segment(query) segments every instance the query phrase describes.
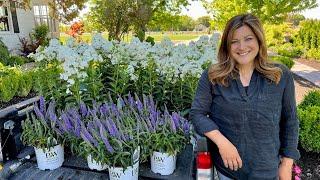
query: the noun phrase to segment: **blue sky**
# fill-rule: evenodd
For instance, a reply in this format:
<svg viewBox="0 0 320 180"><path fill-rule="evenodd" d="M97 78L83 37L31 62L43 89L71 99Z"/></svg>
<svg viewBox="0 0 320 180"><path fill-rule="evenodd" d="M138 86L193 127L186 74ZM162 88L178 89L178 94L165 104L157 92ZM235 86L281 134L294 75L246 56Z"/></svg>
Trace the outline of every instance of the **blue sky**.
<svg viewBox="0 0 320 180"><path fill-rule="evenodd" d="M193 1L189 0L190 4L187 8L189 9L183 9L182 14L185 15L191 16L193 19L197 19L199 17L207 15L207 13L205 9L202 5L200 1ZM320 0L317 0L318 6L317 8L307 10L301 13L307 18L309 18L320 19Z"/></svg>

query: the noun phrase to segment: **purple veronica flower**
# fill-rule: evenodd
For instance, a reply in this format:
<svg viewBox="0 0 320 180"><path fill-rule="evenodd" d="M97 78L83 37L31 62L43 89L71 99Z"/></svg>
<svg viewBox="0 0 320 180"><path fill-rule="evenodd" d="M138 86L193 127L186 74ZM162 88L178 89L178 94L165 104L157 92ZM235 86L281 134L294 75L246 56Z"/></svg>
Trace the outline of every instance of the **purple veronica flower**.
<svg viewBox="0 0 320 180"><path fill-rule="evenodd" d="M36 103L34 106L34 111L38 119L43 120L45 120L44 114L40 111Z"/></svg>
<svg viewBox="0 0 320 180"><path fill-rule="evenodd" d="M88 111L86 106L84 102L81 102L80 105L80 112L82 117L85 117L87 115Z"/></svg>
<svg viewBox="0 0 320 180"><path fill-rule="evenodd" d="M143 111L143 106L142 102L138 99L136 102L138 111L141 112Z"/></svg>
<svg viewBox="0 0 320 180"><path fill-rule="evenodd" d="M70 131L71 131L73 127L68 117L64 112L61 116L62 121L63 120L65 127L65 131L70 133Z"/></svg>
<svg viewBox="0 0 320 180"><path fill-rule="evenodd" d="M113 154L114 150L110 144L106 136L105 137L106 132L103 126L102 125L101 123L100 130L100 134L101 138L103 141L107 149L111 154L112 152Z"/></svg>
<svg viewBox="0 0 320 180"><path fill-rule="evenodd" d="M171 129L175 134L176 132L176 130L177 128L173 120L172 121L170 117L170 121Z"/></svg>
<svg viewBox="0 0 320 180"><path fill-rule="evenodd" d="M185 120L183 123L183 130L185 134L189 134L190 130L190 126L188 122L188 121Z"/></svg>
<svg viewBox="0 0 320 180"><path fill-rule="evenodd" d="M108 108L107 104L104 104L100 106L100 111L101 115L107 115L108 112Z"/></svg>
<svg viewBox="0 0 320 180"><path fill-rule="evenodd" d="M111 110L114 115L115 113L115 116L119 116L119 112L117 106L114 104L111 105Z"/></svg>
<svg viewBox="0 0 320 180"><path fill-rule="evenodd" d="M53 101L51 101L47 110L48 117L51 121L56 122L58 118L57 117L56 113L55 112L55 102Z"/></svg>
<svg viewBox="0 0 320 180"><path fill-rule="evenodd" d="M129 105L132 107L134 107L135 104L134 99L129 92L128 99Z"/></svg>
<svg viewBox="0 0 320 180"><path fill-rule="evenodd" d="M177 113L173 112L171 118L173 121L176 128L179 128L180 124L179 126L179 115Z"/></svg>
<svg viewBox="0 0 320 180"><path fill-rule="evenodd" d="M105 121L102 121L105 126L108 130L110 135L114 137L116 136L116 133L113 128L112 128L110 123L109 120L106 119Z"/></svg>
<svg viewBox="0 0 320 180"><path fill-rule="evenodd" d="M98 147L99 143L98 145L97 139L96 141L92 136L87 130L86 128L82 128L81 131L81 136L84 140L90 144L92 144L96 147Z"/></svg>
<svg viewBox="0 0 320 180"><path fill-rule="evenodd" d="M45 106L45 100L43 96L40 96L39 104L40 112L43 114L45 114L46 111Z"/></svg>
<svg viewBox="0 0 320 180"><path fill-rule="evenodd" d="M150 120L153 127L155 127L156 126L157 112L153 110L152 109L149 115Z"/></svg>

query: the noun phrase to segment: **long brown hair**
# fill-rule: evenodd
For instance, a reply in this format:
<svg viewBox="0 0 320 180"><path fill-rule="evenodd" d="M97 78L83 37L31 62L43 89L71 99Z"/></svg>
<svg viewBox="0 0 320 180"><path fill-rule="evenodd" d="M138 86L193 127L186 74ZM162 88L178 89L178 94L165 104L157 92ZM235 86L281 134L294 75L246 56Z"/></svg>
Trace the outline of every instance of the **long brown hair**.
<svg viewBox="0 0 320 180"><path fill-rule="evenodd" d="M224 30L222 37L221 42L218 53L218 63L212 65L209 69L209 78L212 83L216 84L216 83L220 84L224 86L229 86L228 82L229 78L236 78L238 73L239 73L236 67L236 61L231 58L230 53L231 43L233 34L235 30L245 25L246 25L252 30L256 37L258 41L259 46L259 50L257 55L254 61L254 68L268 79L278 84L281 78L282 70L279 68L274 66L274 63L268 61L267 50L264 32L260 20L255 16L251 14L243 14L235 16L229 20Z"/></svg>

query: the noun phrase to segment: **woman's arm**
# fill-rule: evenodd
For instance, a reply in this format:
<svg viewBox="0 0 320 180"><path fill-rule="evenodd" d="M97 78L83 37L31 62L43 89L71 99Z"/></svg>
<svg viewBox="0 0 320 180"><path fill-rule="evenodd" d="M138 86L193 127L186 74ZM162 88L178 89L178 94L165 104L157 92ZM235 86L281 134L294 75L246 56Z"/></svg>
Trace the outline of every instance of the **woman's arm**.
<svg viewBox="0 0 320 180"><path fill-rule="evenodd" d="M223 159L224 165L232 170L236 170L242 167L242 161L238 152L236 148L224 135L220 133L219 129L215 122L207 116L210 114L212 102L212 87L208 77L208 72L206 69L203 73L200 78L196 92L192 105L190 113L190 118L196 129L199 134L207 136L211 140L218 146L221 157Z"/></svg>
<svg viewBox="0 0 320 180"><path fill-rule="evenodd" d="M295 97L295 90L293 77L291 72L286 68L283 73L286 79L286 83L283 95L282 104L281 118L280 125L280 141L281 145L280 150L280 155L282 156L281 161L279 168L279 176L280 180L286 180L291 179L292 173L292 167L294 159L298 159L300 156L299 152L297 148L298 144L299 128L299 124L297 116L296 104Z"/></svg>

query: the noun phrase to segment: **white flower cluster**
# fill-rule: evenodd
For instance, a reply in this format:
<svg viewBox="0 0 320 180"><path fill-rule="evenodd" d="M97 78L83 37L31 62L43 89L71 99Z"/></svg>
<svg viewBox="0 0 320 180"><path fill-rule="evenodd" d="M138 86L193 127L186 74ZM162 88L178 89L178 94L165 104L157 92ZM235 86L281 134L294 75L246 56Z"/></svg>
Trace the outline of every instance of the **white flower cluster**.
<svg viewBox="0 0 320 180"><path fill-rule="evenodd" d="M172 42L168 39L164 39L160 44L156 44L153 48L153 52L152 56L157 64L157 71L163 75L165 75L168 79L173 81L177 78L183 78L187 75L190 75L199 77L203 70L202 65L209 62L214 63L216 62L216 50L217 46L216 35L210 38L210 40L208 36L201 36L197 42L191 41L189 45L181 44L174 46Z"/></svg>
<svg viewBox="0 0 320 180"><path fill-rule="evenodd" d="M87 75L86 73L86 69L89 65L89 61L103 61L102 57L96 51L93 47L85 43L81 43L77 45L73 39L69 39L66 46L60 44L60 43L57 39L53 39L49 41L49 46L44 48L39 48L35 54L30 54L29 56L35 59L36 62L44 61L44 60L49 62L53 60L56 60L60 62L62 67L63 71L60 75L60 78L67 81L67 86L69 87L75 83L75 78L80 80L84 79Z"/></svg>
<svg viewBox="0 0 320 180"><path fill-rule="evenodd" d="M157 67L156 71L170 80L173 80L177 78L182 78L189 74L195 76L200 76L203 70L202 65L209 62L214 63L216 62L216 52L219 35L215 34L210 38L207 36L201 36L198 41L194 42L193 41L188 45L179 45L175 46L173 42L168 38L164 38L161 43L158 43L153 46L149 43L145 42L140 42L138 38L133 38L130 43L112 41L112 42L105 40L101 35L97 34L92 38L92 46L97 50L101 50L105 57L108 57L112 64L123 64L127 65L127 70L132 80L138 79L134 73L136 68L145 68L151 59L156 63Z"/></svg>
<svg viewBox="0 0 320 180"><path fill-rule="evenodd" d="M37 50L36 54L30 55L37 61L46 61L57 60L61 62L64 71L60 74L60 78L68 82L68 86L74 84L74 77L82 79L86 77L85 69L88 67L90 61L110 61L112 64L123 65L127 68L127 72L133 81L134 80L139 79L135 73L137 68L146 68L148 64L152 61L156 64L156 70L160 75L165 76L168 80L173 81L178 78L183 78L188 75L199 77L203 69L203 65L210 62L215 64L216 60L217 43L219 39L219 35L214 33L212 37L202 36L195 42L191 41L188 45L182 44L176 45L169 39L163 39L161 43L158 43L153 46L149 43L145 42L140 42L138 38L133 38L130 43L113 41L109 41L105 39L99 34L94 34L91 45L84 43L77 44L74 39L69 39L64 47L59 41L55 39L51 40L48 47Z"/></svg>

